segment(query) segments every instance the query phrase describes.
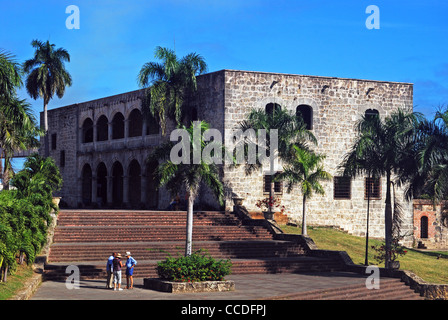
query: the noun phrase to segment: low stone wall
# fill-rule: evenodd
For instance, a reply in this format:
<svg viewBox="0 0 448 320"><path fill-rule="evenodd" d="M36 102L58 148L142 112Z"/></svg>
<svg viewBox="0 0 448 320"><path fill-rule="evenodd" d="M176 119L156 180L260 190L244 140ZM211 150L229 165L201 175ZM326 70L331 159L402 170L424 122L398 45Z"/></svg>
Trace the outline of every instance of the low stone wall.
<svg viewBox="0 0 448 320"><path fill-rule="evenodd" d="M188 293L211 292L218 292L235 291L235 285L234 281L229 280L225 281L213 281L191 282L175 282L167 281L155 278L144 278L144 288L159 291L173 293Z"/></svg>

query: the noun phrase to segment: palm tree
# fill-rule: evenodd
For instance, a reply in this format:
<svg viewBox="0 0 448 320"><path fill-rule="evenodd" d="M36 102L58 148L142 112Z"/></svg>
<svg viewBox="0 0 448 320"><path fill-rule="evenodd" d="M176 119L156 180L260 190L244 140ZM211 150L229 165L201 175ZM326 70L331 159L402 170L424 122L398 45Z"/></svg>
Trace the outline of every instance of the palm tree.
<svg viewBox="0 0 448 320"><path fill-rule="evenodd" d="M397 185L400 186L410 181L410 168L409 163L413 163L415 151L415 133L418 122L420 116L415 113L406 113L399 110L383 120L378 115L374 116L363 117L357 126L358 136L350 151L346 155L340 166L343 170L343 174L354 178L362 174L367 174L371 177L377 177L386 176L385 222L386 262L386 268L390 268L390 253L392 241L393 215L391 196L392 175L397 175Z"/></svg>
<svg viewBox="0 0 448 320"><path fill-rule="evenodd" d="M0 48L0 98L6 102L12 99L15 95L16 89L22 85L20 65L15 61L14 56L10 53Z"/></svg>
<svg viewBox="0 0 448 320"><path fill-rule="evenodd" d="M141 69L138 76L138 83L140 87L145 88L145 96L142 102L142 110L146 117L153 116L159 119L162 129L163 134L165 134L166 122L168 118L173 119L179 125L188 108L192 98L197 89L196 76L207 72L207 66L203 57L196 53L191 53L187 55L179 60L174 51L166 48L157 47L155 51L155 57L162 62L149 62L144 64Z"/></svg>
<svg viewBox="0 0 448 320"><path fill-rule="evenodd" d="M2 177L3 170L2 165L2 161L6 140L5 142L6 121L8 121L8 126L10 119L6 119L5 109L7 105L10 105L16 94L16 89L22 85L20 65L15 60L14 55L0 48L0 177Z"/></svg>
<svg viewBox="0 0 448 320"><path fill-rule="evenodd" d="M23 100L14 97L8 102L4 99L0 99L0 159L5 159L5 164L3 172L3 185L7 190L12 169L10 161L15 151L20 150L24 150L38 146L38 142L36 137L40 132L37 128L37 122L32 112L30 104Z"/></svg>
<svg viewBox="0 0 448 320"><path fill-rule="evenodd" d="M325 194L324 190L320 182L327 180L331 180L332 176L323 169L321 162L326 157L300 148L294 144L293 148L294 152L293 151L294 156L283 167L283 171L274 179L286 181L288 193L291 192L292 188L299 185L302 195L303 202L302 231L303 236L307 236L306 209L306 200L312 196L313 192L320 194Z"/></svg>
<svg viewBox="0 0 448 320"><path fill-rule="evenodd" d="M192 254L193 210L193 205L198 194L202 182L209 187L217 198L219 203L223 204L224 189L220 177L219 169L217 165L213 163L209 163L201 158L200 162L196 164L192 162L177 164L171 160L171 153L174 146L174 142L166 142L154 150L148 159L149 163L156 160L160 162L155 171L155 179L158 183L159 187L164 186L174 195L177 195L184 190L188 196L187 227L187 232L185 252L186 257ZM219 148L223 147L216 141L206 142L201 139L194 139L193 133L195 129L200 130L201 134L209 128L209 124L203 121L196 121L189 127L182 126L183 132L187 133L189 141L182 141L187 148L181 152L188 154L189 159L194 159L194 153L199 150L202 156L203 149L214 144Z"/></svg>
<svg viewBox="0 0 448 320"><path fill-rule="evenodd" d="M50 44L50 41L43 42L38 40L34 40L30 43L35 50L34 57L26 61L23 66L24 71L27 75L26 84L26 88L29 95L34 99L43 98L44 110L45 157L49 157L48 115L47 117L47 110L48 104L55 94L60 98L64 96L66 87L72 85L72 78L65 68L64 62L70 62L70 56L66 49L60 48L56 49L54 44Z"/></svg>
<svg viewBox="0 0 448 320"><path fill-rule="evenodd" d="M247 120L240 122L240 129L245 132L251 129L255 131L257 141L251 141L250 137L246 137L246 139L240 142L244 143L247 151L247 145L254 144L258 147L258 153L262 152L269 154L270 162L270 172L273 173L274 171L272 158L276 157L287 162L295 158L295 146L304 150L309 150L309 144L316 144L317 141L312 132L306 129L306 126L301 118L287 111L280 108L272 108L274 110L252 109ZM246 163L246 174L250 174L263 165L258 158L256 164ZM275 136L278 136L277 146L277 150L271 150L271 143L270 139ZM259 133L264 129L266 133L266 142L262 144L259 143L260 138ZM270 192L269 197L273 200L274 184L274 179L271 179ZM269 201L269 213L272 213L271 201Z"/></svg>
<svg viewBox="0 0 448 320"><path fill-rule="evenodd" d="M433 120L425 120L421 121L417 129L416 144L416 158L414 166L416 168L412 177L412 188L409 192L409 197L416 194L426 193L436 202L446 199L448 195L448 106L437 111Z"/></svg>

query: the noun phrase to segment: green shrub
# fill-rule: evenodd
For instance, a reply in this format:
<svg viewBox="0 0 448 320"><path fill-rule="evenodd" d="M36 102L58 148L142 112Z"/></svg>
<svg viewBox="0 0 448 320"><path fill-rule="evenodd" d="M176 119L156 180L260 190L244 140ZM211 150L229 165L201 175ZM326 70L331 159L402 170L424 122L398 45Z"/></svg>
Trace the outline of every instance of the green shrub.
<svg viewBox="0 0 448 320"><path fill-rule="evenodd" d="M229 275L231 272L231 260L217 260L206 254L201 251L198 251L189 256L180 256L176 258L169 257L165 260L158 263L157 270L159 277L165 280L179 282L189 282L212 281L223 281L225 276Z"/></svg>

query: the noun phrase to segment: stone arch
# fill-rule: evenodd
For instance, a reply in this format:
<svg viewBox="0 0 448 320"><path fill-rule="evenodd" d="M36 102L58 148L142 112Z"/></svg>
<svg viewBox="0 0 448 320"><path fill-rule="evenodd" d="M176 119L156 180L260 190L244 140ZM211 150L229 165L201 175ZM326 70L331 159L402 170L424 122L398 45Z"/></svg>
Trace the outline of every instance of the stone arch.
<svg viewBox="0 0 448 320"><path fill-rule="evenodd" d="M370 103L362 106L359 106L358 109L359 114L358 117L359 120L365 115L368 110L374 110L378 111L378 112L381 118L382 117L386 115L386 114L385 110L382 107L382 106L371 104Z"/></svg>
<svg viewBox="0 0 448 320"><path fill-rule="evenodd" d="M312 130L313 128L313 109L310 105L302 104L296 107L296 116L301 118L306 126L307 131L308 130Z"/></svg>
<svg viewBox="0 0 448 320"><path fill-rule="evenodd" d="M376 109L371 108L367 109L364 113L364 115L365 119L370 118L377 116L379 116L379 111Z"/></svg>
<svg viewBox="0 0 448 320"><path fill-rule="evenodd" d="M118 161L116 161L112 166L112 202L113 206L117 207L121 207L123 204L123 195L124 187L123 183L124 179L124 172L122 164Z"/></svg>
<svg viewBox="0 0 448 320"><path fill-rule="evenodd" d="M141 111L139 109L135 108L130 113L128 118L129 122L128 129L128 136L131 137L135 137L140 136L142 135L143 123L143 119Z"/></svg>
<svg viewBox="0 0 448 320"><path fill-rule="evenodd" d="M157 183L155 179L155 171L159 163L157 161L154 161L146 163L146 206L151 209L155 209L158 208L158 192Z"/></svg>
<svg viewBox="0 0 448 320"><path fill-rule="evenodd" d="M97 135L96 140L99 141L107 141L108 139L108 118L104 115L102 115L98 118L97 123Z"/></svg>
<svg viewBox="0 0 448 320"><path fill-rule="evenodd" d="M92 201L92 170L90 165L88 164L84 164L84 165L81 172L81 200L83 205L90 205Z"/></svg>
<svg viewBox="0 0 448 320"><path fill-rule="evenodd" d="M128 169L128 174L129 180L128 178L129 201L131 207L138 207L141 202L141 167L138 161L135 159L130 162Z"/></svg>
<svg viewBox="0 0 448 320"><path fill-rule="evenodd" d="M106 166L104 162L100 162L97 167L96 171L97 183L97 202L102 206L106 205L107 203L107 177L108 171Z"/></svg>
<svg viewBox="0 0 448 320"><path fill-rule="evenodd" d="M86 118L83 123L82 126L82 143L89 143L93 142L93 122L91 118Z"/></svg>
<svg viewBox="0 0 448 320"><path fill-rule="evenodd" d="M266 113L273 114L274 110L281 110L282 108L280 104L272 102L271 102L267 104L266 103L265 109Z"/></svg>
<svg viewBox="0 0 448 320"><path fill-rule="evenodd" d="M125 135L125 132L124 127L125 129L124 120L125 120L123 114L120 112L116 112L112 120L112 139L123 139Z"/></svg>

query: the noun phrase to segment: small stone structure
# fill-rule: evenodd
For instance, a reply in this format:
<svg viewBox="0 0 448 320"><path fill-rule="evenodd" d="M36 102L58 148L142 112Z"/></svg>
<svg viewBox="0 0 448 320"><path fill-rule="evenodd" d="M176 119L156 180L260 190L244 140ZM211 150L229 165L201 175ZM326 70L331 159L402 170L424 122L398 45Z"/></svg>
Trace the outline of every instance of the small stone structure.
<svg viewBox="0 0 448 320"><path fill-rule="evenodd" d="M448 249L448 211L447 202L445 201L435 205L432 200L427 200L417 199L413 201L414 205L414 238L418 248L429 249Z"/></svg>
<svg viewBox="0 0 448 320"><path fill-rule="evenodd" d="M370 237L384 237L385 179L369 182L365 177L349 180L342 178L338 167L355 140L356 125L363 115L377 113L383 118L398 110L413 111L413 84L405 83L232 70L222 70L197 77L198 92L187 116L187 121L199 119L209 122L211 127L219 130L226 144L232 139L234 131L248 115L252 108L271 110L278 107L300 115L318 140L317 151L326 155L323 168L335 177L331 182L324 182L325 196L312 196L307 202L307 218L309 225L336 226L356 235L365 235L367 210L366 183L374 184L374 194L370 201ZM157 191L152 176L156 164L147 164L146 159L153 148L169 137L174 124L168 123L167 135L163 136L156 122L142 120L141 107L142 89L126 93L54 109L48 112L50 143L50 153L60 168L64 181L63 189L57 196L61 196L61 207L124 207L165 209L171 201L171 196L162 190ZM246 177L243 167L234 168L223 166L222 177L226 187L225 209L232 211L232 197L245 197L244 205L250 213L256 211L255 202L268 196L269 176L264 168ZM276 184L275 194L286 208L289 220L301 222L302 198L298 189L288 194L281 182ZM413 234L412 204L403 199L403 192L396 191L404 210L403 233ZM212 195L204 186L197 204L207 208L219 207Z"/></svg>

